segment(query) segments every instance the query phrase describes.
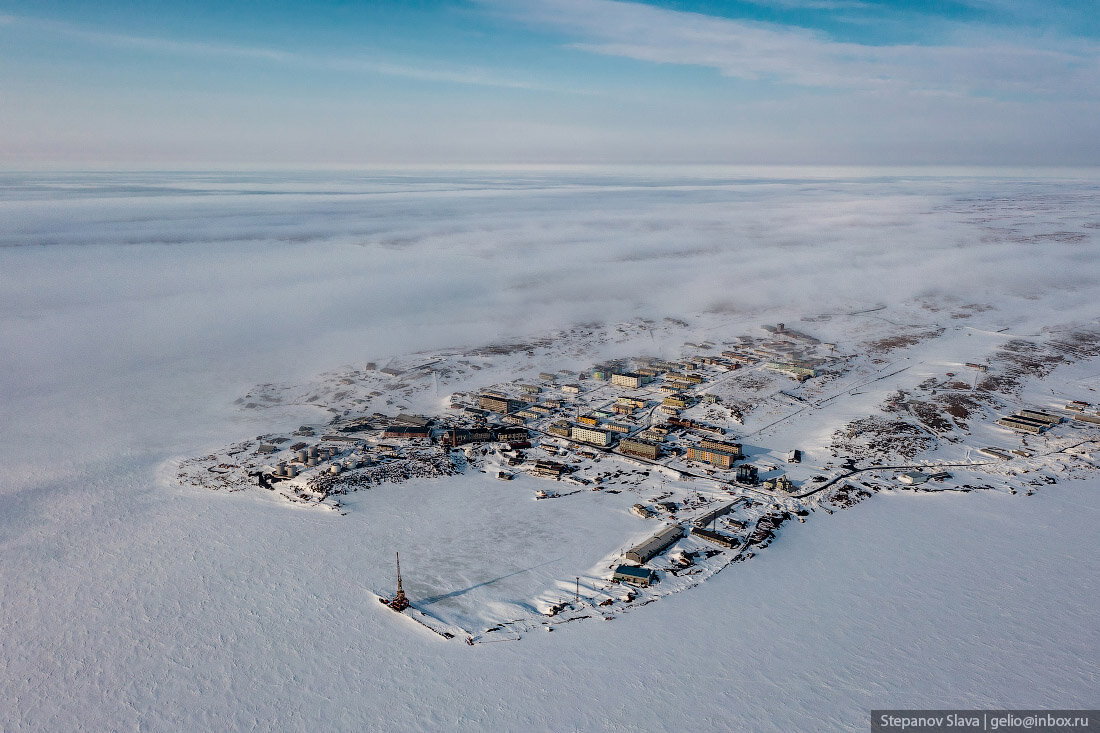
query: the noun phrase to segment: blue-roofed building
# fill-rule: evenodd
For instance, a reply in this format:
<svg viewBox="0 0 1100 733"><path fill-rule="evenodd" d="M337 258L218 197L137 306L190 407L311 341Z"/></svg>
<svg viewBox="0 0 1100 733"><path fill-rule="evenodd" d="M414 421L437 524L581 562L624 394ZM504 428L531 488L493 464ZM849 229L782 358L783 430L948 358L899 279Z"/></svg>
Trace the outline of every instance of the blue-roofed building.
<svg viewBox="0 0 1100 733"><path fill-rule="evenodd" d="M615 569L612 579L613 581L622 582L640 587L648 587L656 578L654 571L647 568L624 565L620 565Z"/></svg>

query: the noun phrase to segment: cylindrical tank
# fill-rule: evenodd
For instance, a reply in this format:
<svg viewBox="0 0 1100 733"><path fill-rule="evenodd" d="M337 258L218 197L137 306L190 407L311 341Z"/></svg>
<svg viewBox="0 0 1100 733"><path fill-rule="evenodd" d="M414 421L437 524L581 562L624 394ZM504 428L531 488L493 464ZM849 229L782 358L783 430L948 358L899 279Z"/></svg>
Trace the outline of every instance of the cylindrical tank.
<svg viewBox="0 0 1100 733"><path fill-rule="evenodd" d="M297 474L297 470L298 472L297 466L293 465L289 465L286 469L286 474L288 478L294 478Z"/></svg>
<svg viewBox="0 0 1100 733"><path fill-rule="evenodd" d="M332 463L330 467L330 473L334 474L338 474L341 472L342 468L340 463Z"/></svg>
<svg viewBox="0 0 1100 733"><path fill-rule="evenodd" d="M297 451L297 460L303 463L305 463L308 457L308 452L304 449Z"/></svg>
<svg viewBox="0 0 1100 733"><path fill-rule="evenodd" d="M287 463L284 461L280 461L276 466L275 470L275 474L279 476L285 475L287 467Z"/></svg>
<svg viewBox="0 0 1100 733"><path fill-rule="evenodd" d="M307 450L308 450L308 455L310 458L314 458L318 457L318 448L315 444L314 446L310 446Z"/></svg>

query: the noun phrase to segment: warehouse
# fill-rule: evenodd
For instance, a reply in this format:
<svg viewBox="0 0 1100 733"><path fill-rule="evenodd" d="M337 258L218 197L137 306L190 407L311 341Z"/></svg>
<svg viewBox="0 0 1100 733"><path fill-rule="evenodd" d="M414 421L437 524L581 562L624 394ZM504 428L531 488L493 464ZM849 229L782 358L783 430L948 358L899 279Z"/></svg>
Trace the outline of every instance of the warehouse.
<svg viewBox="0 0 1100 733"><path fill-rule="evenodd" d="M661 553L679 539L684 532L679 525L672 525L662 530L645 541L634 547L625 554L626 559L639 564L643 564Z"/></svg>
<svg viewBox="0 0 1100 733"><path fill-rule="evenodd" d="M723 516L731 512L737 502L731 502L710 511L698 517L694 520L694 524L698 527L705 527L710 524L719 517Z"/></svg>
<svg viewBox="0 0 1100 733"><path fill-rule="evenodd" d="M612 577L612 581L625 583L639 587L649 587L655 579L655 573L651 570L646 568L642 568L626 565L620 565L615 570Z"/></svg>
<svg viewBox="0 0 1100 733"><path fill-rule="evenodd" d="M1039 434L1048 427L1045 424L1029 421L1022 420L1018 418L1010 416L996 420L997 424L1017 431L1035 434Z"/></svg>
<svg viewBox="0 0 1100 733"><path fill-rule="evenodd" d="M1051 425L1059 424L1063 422L1063 418L1046 412L1027 409L1023 409L1018 412L1016 416L1039 421Z"/></svg>
<svg viewBox="0 0 1100 733"><path fill-rule="evenodd" d="M738 538L728 536L700 527L693 527L690 534L727 548L732 548L738 546L741 542Z"/></svg>

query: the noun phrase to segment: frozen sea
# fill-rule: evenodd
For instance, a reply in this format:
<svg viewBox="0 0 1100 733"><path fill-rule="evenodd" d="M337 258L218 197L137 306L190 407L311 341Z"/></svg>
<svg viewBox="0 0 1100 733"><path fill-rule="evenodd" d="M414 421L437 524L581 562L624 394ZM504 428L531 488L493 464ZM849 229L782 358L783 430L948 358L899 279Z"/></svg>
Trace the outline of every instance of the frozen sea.
<svg viewBox="0 0 1100 733"><path fill-rule="evenodd" d="M164 468L177 458L299 423L291 411L275 426L233 403L255 384L308 379L329 368L428 349L534 336L574 323L728 312L772 316L920 301L990 304L1005 323L1021 329L1097 321L1100 290L1100 173L1094 170L764 169L688 168L213 173L187 172L0 173L0 584L0 728L7 730L385 729L429 730L866 730L872 707L1095 707L1100 686L1099 479L1060 482L1031 496L880 494L850 510L787 527L770 549L700 586L606 622L592 620L510 642L468 646L425 634L368 599L363 586L377 573L380 527L396 521L382 503L341 517L175 485ZM404 486L432 513L478 514L489 490L471 477ZM502 574L515 533L502 532L484 540L486 579ZM550 561L571 535L537 537ZM477 543L464 535L454 541L467 554Z"/></svg>

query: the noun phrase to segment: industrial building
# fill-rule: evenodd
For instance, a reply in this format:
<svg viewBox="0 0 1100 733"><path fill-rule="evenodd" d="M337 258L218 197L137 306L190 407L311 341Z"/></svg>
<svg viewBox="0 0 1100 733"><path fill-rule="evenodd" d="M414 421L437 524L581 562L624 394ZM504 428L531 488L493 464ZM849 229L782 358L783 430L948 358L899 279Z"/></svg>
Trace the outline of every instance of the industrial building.
<svg viewBox="0 0 1100 733"><path fill-rule="evenodd" d="M764 487L771 490L784 491L789 493L794 491L795 487L794 485L786 475L779 475L781 476L765 481L764 483Z"/></svg>
<svg viewBox="0 0 1100 733"><path fill-rule="evenodd" d="M710 511L696 518L694 521L695 526L700 527L705 527L710 524L719 517L729 514L735 506L737 502L731 502Z"/></svg>
<svg viewBox="0 0 1100 733"><path fill-rule="evenodd" d="M1039 421L1051 425L1059 424L1063 422L1063 418L1043 411L1032 410L1028 409L1023 409L1018 412L1016 416Z"/></svg>
<svg viewBox="0 0 1100 733"><path fill-rule="evenodd" d="M660 454L659 446L657 444L637 439L623 438L619 444L619 451L626 454L655 460Z"/></svg>
<svg viewBox="0 0 1100 733"><path fill-rule="evenodd" d="M1034 434L1040 434L1048 427L1044 424L1029 421L1025 421L1015 417L1009 416L997 420L996 424L1016 431Z"/></svg>
<svg viewBox="0 0 1100 733"><path fill-rule="evenodd" d="M620 565L615 570L612 577L612 581L625 583L639 587L649 587L655 579L655 574L651 569L637 567L626 565Z"/></svg>
<svg viewBox="0 0 1100 733"><path fill-rule="evenodd" d="M693 527L690 534L727 548L732 548L740 545L740 539L725 535L700 527Z"/></svg>
<svg viewBox="0 0 1100 733"><path fill-rule="evenodd" d="M689 460L707 463L716 467L726 469L731 468L736 458L733 454L722 451L706 449L701 447L689 446L687 449L687 459Z"/></svg>
<svg viewBox="0 0 1100 733"><path fill-rule="evenodd" d="M738 482L751 485L758 484L758 470L756 466L749 464L738 466L735 478Z"/></svg>
<svg viewBox="0 0 1100 733"><path fill-rule="evenodd" d="M570 436L572 440L602 446L607 446L611 444L612 440L612 433L611 431L580 425L576 425L572 427Z"/></svg>
<svg viewBox="0 0 1100 733"><path fill-rule="evenodd" d="M683 529L678 525L673 525L665 528L642 543L634 547L625 554L626 559L639 564L643 564L662 552L679 539L683 534Z"/></svg>

